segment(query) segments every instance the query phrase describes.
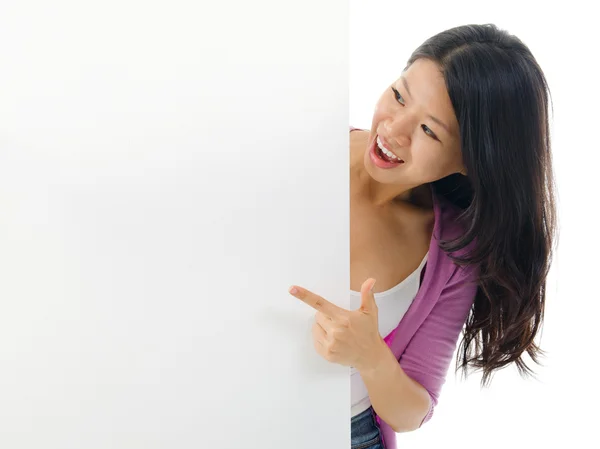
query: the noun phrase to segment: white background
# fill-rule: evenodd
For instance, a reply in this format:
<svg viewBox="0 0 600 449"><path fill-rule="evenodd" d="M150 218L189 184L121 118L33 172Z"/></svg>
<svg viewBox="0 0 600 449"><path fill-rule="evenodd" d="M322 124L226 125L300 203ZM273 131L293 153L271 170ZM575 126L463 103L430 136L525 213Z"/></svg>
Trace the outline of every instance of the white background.
<svg viewBox="0 0 600 449"><path fill-rule="evenodd" d="M373 106L380 95L400 74L412 51L425 40L440 31L463 24L491 22L519 37L528 45L544 71L550 86L554 109L552 125L555 166L559 199L560 236L559 247L549 280L546 319L541 340L542 348L548 352L544 368L534 365L538 380L521 380L514 366L499 372L493 380L491 388L480 391L480 373L474 374L465 381L451 370L432 420L416 432L398 435L399 447L462 447L480 444L487 449L541 447L593 447L597 443L595 405L600 397L596 387L598 374L596 348L600 302L597 256L600 246L596 234L596 216L598 167L600 163L600 146L598 138L599 105L597 48L600 43L590 9L592 2L527 2L519 1L491 2L411 2L350 0L350 121L356 127L370 128Z"/></svg>
<svg viewBox="0 0 600 449"><path fill-rule="evenodd" d="M479 392L477 375L462 384L450 376L433 420L418 432L398 436L403 447L463 447L468 444L502 447L584 446L595 439L595 335L599 296L596 285L595 182L598 163L596 47L592 16L582 5L538 10L521 2L505 2L492 13L480 10L479 3L455 2L445 5L377 1L325 2L230 1L201 6L192 1L144 2L130 0L91 2L25 0L0 3L0 447L15 449L174 448L349 448L349 370L322 362L313 352L309 332L313 313L286 293L292 282L308 287L340 305L348 306L348 232L347 125L369 126L372 108L381 91L400 71L412 50L430 35L457 24L492 21L511 30L529 45L544 69L553 90L555 162L561 200L561 245L551 278L543 346L551 354L539 376L542 382L521 381L512 369L498 374L490 391Z"/></svg>
<svg viewBox="0 0 600 449"><path fill-rule="evenodd" d="M0 9L0 443L1 449L306 448L311 447L348 448L350 437L349 369L325 363L313 350L309 331L314 312L287 293L289 284L299 284L323 294L341 306L349 303L347 3L221 2L203 6L191 1L148 2L125 0L92 3L60 0L53 2L2 2Z"/></svg>

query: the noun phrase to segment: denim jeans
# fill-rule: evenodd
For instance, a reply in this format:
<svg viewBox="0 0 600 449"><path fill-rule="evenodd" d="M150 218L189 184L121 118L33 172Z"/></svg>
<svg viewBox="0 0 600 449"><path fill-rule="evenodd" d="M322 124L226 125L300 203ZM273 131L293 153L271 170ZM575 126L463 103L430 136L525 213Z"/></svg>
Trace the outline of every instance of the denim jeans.
<svg viewBox="0 0 600 449"><path fill-rule="evenodd" d="M379 426L375 418L375 414L372 407L368 407L370 408L352 418L351 419L351 449L384 449L382 438Z"/></svg>

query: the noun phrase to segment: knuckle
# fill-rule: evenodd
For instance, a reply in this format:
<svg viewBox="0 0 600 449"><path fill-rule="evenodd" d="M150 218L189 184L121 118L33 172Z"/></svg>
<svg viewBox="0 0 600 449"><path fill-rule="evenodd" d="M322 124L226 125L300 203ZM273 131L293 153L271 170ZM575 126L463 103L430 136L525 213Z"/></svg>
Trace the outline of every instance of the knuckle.
<svg viewBox="0 0 600 449"><path fill-rule="evenodd" d="M342 316L340 319L340 325L346 328L349 328L351 324L351 320L349 316Z"/></svg>
<svg viewBox="0 0 600 449"><path fill-rule="evenodd" d="M336 328L331 331L331 335L334 342L341 339L341 338L343 334L343 330L338 328Z"/></svg>
<svg viewBox="0 0 600 449"><path fill-rule="evenodd" d="M331 362L334 360L335 355L334 351L333 353L329 347L325 352L324 356L326 359L327 360Z"/></svg>
<svg viewBox="0 0 600 449"><path fill-rule="evenodd" d="M332 354L336 353L338 346L337 342L335 341L333 341L329 343L327 347L327 351Z"/></svg>

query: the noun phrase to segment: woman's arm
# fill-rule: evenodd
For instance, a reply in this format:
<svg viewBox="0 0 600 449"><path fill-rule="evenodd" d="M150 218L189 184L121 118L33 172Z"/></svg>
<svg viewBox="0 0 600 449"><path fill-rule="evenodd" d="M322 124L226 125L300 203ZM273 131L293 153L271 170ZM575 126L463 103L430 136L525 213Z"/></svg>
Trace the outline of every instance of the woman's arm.
<svg viewBox="0 0 600 449"><path fill-rule="evenodd" d="M431 418L447 374L460 334L473 303L477 289L477 269L457 267L442 291L434 307L418 329L398 361L383 340L374 362L370 366L359 371L367 388L374 410L384 421L398 433L416 430Z"/></svg>
<svg viewBox="0 0 600 449"><path fill-rule="evenodd" d="M378 415L397 433L414 431L419 428L430 408L430 396L426 389L407 375L402 368L387 345L382 339L382 346L376 364L369 368L364 368L359 372L367 389L372 406Z"/></svg>

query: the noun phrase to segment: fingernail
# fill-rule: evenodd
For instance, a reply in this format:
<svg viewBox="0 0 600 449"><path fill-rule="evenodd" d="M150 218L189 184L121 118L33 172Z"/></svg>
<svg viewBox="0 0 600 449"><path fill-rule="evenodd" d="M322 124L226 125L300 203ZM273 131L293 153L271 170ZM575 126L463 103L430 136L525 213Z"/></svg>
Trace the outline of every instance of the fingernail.
<svg viewBox="0 0 600 449"><path fill-rule="evenodd" d="M369 291L372 292L374 288L375 283L376 283L375 279L372 284L372 286L371 286Z"/></svg>
<svg viewBox="0 0 600 449"><path fill-rule="evenodd" d="M298 293L298 289L295 287L293 286L288 290L290 294L294 295Z"/></svg>

